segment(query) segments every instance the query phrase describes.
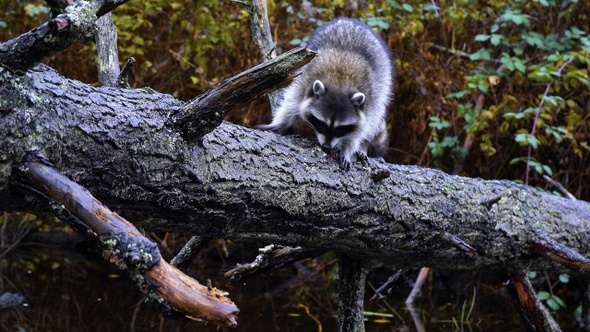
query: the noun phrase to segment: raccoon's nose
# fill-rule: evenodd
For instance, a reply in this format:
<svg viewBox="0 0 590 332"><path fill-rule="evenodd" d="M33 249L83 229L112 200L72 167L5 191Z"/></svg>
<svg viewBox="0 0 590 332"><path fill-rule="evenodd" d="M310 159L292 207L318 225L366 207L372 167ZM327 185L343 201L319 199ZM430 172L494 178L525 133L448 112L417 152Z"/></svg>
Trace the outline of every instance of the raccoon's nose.
<svg viewBox="0 0 590 332"><path fill-rule="evenodd" d="M331 152L331 145L327 143L323 143L321 147L324 152L329 153Z"/></svg>

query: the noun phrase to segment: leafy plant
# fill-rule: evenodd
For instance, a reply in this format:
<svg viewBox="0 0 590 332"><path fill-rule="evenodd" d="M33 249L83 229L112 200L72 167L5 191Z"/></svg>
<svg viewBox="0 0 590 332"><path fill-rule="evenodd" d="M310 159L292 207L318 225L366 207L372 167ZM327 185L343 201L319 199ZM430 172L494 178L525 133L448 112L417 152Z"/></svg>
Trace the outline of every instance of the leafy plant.
<svg viewBox="0 0 590 332"><path fill-rule="evenodd" d="M454 123L466 123L462 129L464 133L484 140L480 146L483 152L496 152L497 148L485 131L497 117L478 117L478 113L486 112L485 108L471 112L461 111L475 95L489 96L488 100L499 100L499 104L488 106L493 113L503 113L498 126L504 132L509 132L515 143L524 148L519 156L511 157L509 165L525 164L525 183L529 183L529 170L539 175L554 173L550 166L544 162L543 151L568 141L580 157L583 153L579 148L588 145L586 141L579 142L573 132L587 124L574 114L581 112L580 96L572 92L577 90L587 99L589 83L587 66L590 60L590 45L587 32L575 26L565 26L562 31L551 31L543 19L538 17L539 13L549 10L558 12L565 17L576 17L575 8L579 1L565 1L558 6L555 1L544 0L532 2L516 1L512 4L492 2L488 5L489 10L482 10L481 23L488 28L473 37L473 41L481 47L469 55L469 60L483 64L473 68L470 74L465 76L465 84L467 88L447 95L446 100L458 99L460 103L456 105L459 117ZM531 96L516 96L516 90L503 88L500 82L507 84L517 80L524 88L543 86L545 91ZM469 126L475 119L487 124L479 127ZM507 98L512 98L509 104L505 102ZM493 16L499 10L501 15ZM520 110L509 108L517 106Z"/></svg>
<svg viewBox="0 0 590 332"><path fill-rule="evenodd" d="M567 307L565 301L555 294L554 289L557 284L560 283L564 285L568 283L570 279L570 274L563 273L558 275L558 281L554 283L551 283L549 277L546 275L547 282L549 287L549 291L538 291L536 295L539 300L545 302L548 307L555 311ZM531 271L529 274L529 278L532 279L537 276L537 272Z"/></svg>

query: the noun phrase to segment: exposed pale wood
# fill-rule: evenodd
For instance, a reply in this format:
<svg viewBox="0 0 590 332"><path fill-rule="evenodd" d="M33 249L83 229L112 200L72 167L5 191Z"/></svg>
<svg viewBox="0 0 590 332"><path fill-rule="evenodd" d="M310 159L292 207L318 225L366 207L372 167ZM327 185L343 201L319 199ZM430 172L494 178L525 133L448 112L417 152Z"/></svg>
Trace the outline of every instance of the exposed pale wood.
<svg viewBox="0 0 590 332"><path fill-rule="evenodd" d="M129 222L107 208L85 189L59 173L37 156L29 155L18 177L24 184L51 199L54 209L63 210L59 214L69 213L76 219L72 226L98 242L104 258L129 275L130 279L136 282L139 288L149 300L159 305L165 315L176 318L185 318L225 325L236 326L238 309L227 297L228 293L217 289L204 286L170 265L161 258L157 245L145 237Z"/></svg>

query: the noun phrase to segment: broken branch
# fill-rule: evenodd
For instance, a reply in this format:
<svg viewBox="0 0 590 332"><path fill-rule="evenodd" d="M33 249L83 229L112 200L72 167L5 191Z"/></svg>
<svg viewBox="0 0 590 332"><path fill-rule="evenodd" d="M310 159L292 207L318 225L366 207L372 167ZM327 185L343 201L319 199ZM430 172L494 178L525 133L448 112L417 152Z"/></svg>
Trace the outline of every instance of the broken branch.
<svg viewBox="0 0 590 332"><path fill-rule="evenodd" d="M28 154L20 170L21 174L20 178L30 188L56 202L55 209L62 212L68 212L72 218L61 218L66 220L75 219L74 228L86 230L85 234L98 241L104 257L118 268L127 273L149 300L158 304L164 315L177 319L182 318L232 326L236 326L238 309L227 297L228 292L204 286L170 265L161 258L157 245L147 239L129 222L104 206L83 187L75 183L52 168L44 158L35 154Z"/></svg>
<svg viewBox="0 0 590 332"><path fill-rule="evenodd" d="M258 65L246 71L225 80L215 87L187 103L180 112L172 118L173 124L180 130L184 137L190 140L198 138L210 132L220 124L224 114L253 100L258 97L287 84L295 77L293 71L309 62L315 56L315 52L303 47L298 47L272 60Z"/></svg>
<svg viewBox="0 0 590 332"><path fill-rule="evenodd" d="M518 310L525 324L530 331L537 331L556 332L561 330L548 311L538 299L534 290L525 272L523 272L511 277L509 282L506 287L516 302Z"/></svg>
<svg viewBox="0 0 590 332"><path fill-rule="evenodd" d="M235 268L226 272L224 276L230 282L236 282L253 275L272 268L278 268L306 258L315 257L321 254L323 251L307 249L299 247L286 247L275 245L270 245L263 248L259 249L260 253L256 258L254 262L246 264L239 265Z"/></svg>
<svg viewBox="0 0 590 332"><path fill-rule="evenodd" d="M124 4L127 0L101 1L78 1L71 5L72 9L65 14L61 14L40 26L11 40L0 44L0 65L16 72L26 72L49 57L63 51L72 45L87 40L92 35L95 24L98 18L120 5Z"/></svg>

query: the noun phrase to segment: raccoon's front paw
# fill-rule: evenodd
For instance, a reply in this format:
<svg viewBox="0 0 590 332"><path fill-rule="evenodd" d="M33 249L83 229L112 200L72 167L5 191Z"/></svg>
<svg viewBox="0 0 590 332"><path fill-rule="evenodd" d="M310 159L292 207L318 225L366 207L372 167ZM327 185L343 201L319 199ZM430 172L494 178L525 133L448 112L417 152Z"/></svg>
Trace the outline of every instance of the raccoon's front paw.
<svg viewBox="0 0 590 332"><path fill-rule="evenodd" d="M369 159L366 153L359 151L360 152L356 152L355 155L358 161L360 161L363 166L365 167L369 166Z"/></svg>
<svg viewBox="0 0 590 332"><path fill-rule="evenodd" d="M350 159L343 155L340 155L339 158L339 164L342 170L346 171L350 171L352 162L351 161Z"/></svg>

